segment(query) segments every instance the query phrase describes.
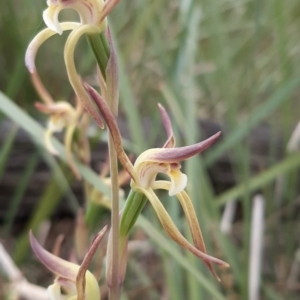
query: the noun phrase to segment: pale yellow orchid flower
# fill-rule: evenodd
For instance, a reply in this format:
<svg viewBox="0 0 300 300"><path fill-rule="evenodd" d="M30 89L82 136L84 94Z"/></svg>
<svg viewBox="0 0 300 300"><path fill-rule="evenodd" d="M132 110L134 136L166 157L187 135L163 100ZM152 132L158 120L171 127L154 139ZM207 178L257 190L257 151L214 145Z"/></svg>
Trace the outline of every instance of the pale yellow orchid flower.
<svg viewBox="0 0 300 300"><path fill-rule="evenodd" d="M91 272L87 269L108 227L104 227L95 238L80 266L62 259L48 252L40 245L31 232L30 233L30 240L31 246L35 254L38 258L50 271L56 275L56 277L53 284L48 287L48 295L51 300L100 300L100 291L98 283L96 279Z"/></svg>
<svg viewBox="0 0 300 300"><path fill-rule="evenodd" d="M131 229L145 203L143 195L149 200L167 234L176 242L203 260L215 277L220 280L210 264L213 263L226 267L230 266L225 262L211 256L206 253L206 249L195 211L192 202L187 194L184 190L187 184L187 176L180 171L180 162L189 158L201 152L207 148L220 136L220 131L205 141L190 146L175 148L175 140L172 129L170 120L164 108L159 104L159 109L162 117L163 123L168 135L168 139L162 148L149 149L142 153L137 159L133 166L122 148L122 139L115 119L107 104L104 100L94 89L85 84L87 90L97 105L112 135L118 157L121 163L130 175L132 179L131 184L132 191L127 199L120 224L121 248L125 246L129 230ZM176 226L155 193L156 189L168 190L170 196L176 195L183 209L191 231L194 244L189 243ZM158 181L156 178L159 173L165 173L170 179L170 181Z"/></svg>
<svg viewBox="0 0 300 300"><path fill-rule="evenodd" d="M85 130L80 125L81 121L83 117L83 112L82 107L77 100L77 107L75 108L67 102L63 101L56 102L45 104L37 102L35 105L36 108L43 113L50 115L47 127L45 134L45 144L46 148L50 153L54 155L59 155L52 143L52 137L53 133L60 132L64 129L66 129L64 140L65 149L68 163L73 172L78 179L82 178L79 173L74 160L72 149L74 132L75 132L76 128L80 128L80 130Z"/></svg>
<svg viewBox="0 0 300 300"><path fill-rule="evenodd" d="M65 31L71 30L72 31L67 40L65 45L64 56L66 66L69 80L78 98L82 103L83 107L92 114L94 112L94 108L83 86L80 78L77 73L74 58L75 48L81 36L85 34L92 35L96 35L104 32L107 26L106 17L113 8L120 0L109 0L104 2L103 0L48 0L47 3L48 7L43 14L44 21L48 27L37 34L28 46L25 57L25 63L32 76L32 81L39 80L35 64L35 58L38 50L43 43L52 36L56 34L61 34ZM73 9L80 15L80 22L59 22L58 18L60 11L66 9ZM97 123L101 124L101 118L99 118ZM52 102L47 100L50 100L46 98L47 103ZM103 53L103 55L107 55L107 53Z"/></svg>
<svg viewBox="0 0 300 300"><path fill-rule="evenodd" d="M76 128L79 129L80 134L78 139L81 147L78 147L77 151L78 155L83 162L89 163L90 155L89 144L86 135L86 130L89 123L89 115L84 113L81 103L76 98L76 107L74 107L66 101L61 101L55 102L43 84L37 72L34 72L31 77L34 86L43 103L35 103L36 108L43 113L50 115L45 136L45 145L47 150L54 155L58 155L58 152L52 144L52 135L56 132L61 132L64 128L66 131L64 141L65 149L68 163L78 180L81 178L80 174L77 169L72 152L72 146L75 146L73 139L74 133Z"/></svg>

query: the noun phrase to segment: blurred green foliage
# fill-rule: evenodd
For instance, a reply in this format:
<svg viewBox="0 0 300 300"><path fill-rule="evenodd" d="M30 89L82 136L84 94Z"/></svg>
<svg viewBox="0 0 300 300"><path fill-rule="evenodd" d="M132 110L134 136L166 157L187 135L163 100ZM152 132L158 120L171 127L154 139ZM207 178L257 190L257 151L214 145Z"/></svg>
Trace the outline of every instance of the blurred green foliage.
<svg viewBox="0 0 300 300"><path fill-rule="evenodd" d="M266 139L270 140L269 160L261 165L260 172L253 174L250 165L250 130L262 124L268 124L271 133L282 136L283 148L287 143L294 127L300 119L299 103L300 59L299 33L300 23L300 2L296 0L261 1L257 0L122 0L110 16L110 22L118 54L120 70L121 115L127 119L133 142L129 146L136 154L152 145L156 137L162 132L156 104L162 102L171 114L175 131L180 145L193 143L201 138L198 119L216 120L224 129L224 138L214 150L206 152L203 157L190 160L185 166L189 179L189 192L194 201L210 254L216 252L231 264L231 269L222 275L226 282L221 286L209 277L202 279L198 272L203 267L193 258L184 254L184 259L189 261L189 266L182 269L183 260L176 246L170 245L173 260L164 254L168 244L163 243L154 223L147 234L158 243L166 269L168 288L173 296L189 293L188 299L211 299L215 289L215 299L239 299L248 299L249 252L252 192L259 190L264 194L266 203L265 254L268 258L263 263L261 285L262 299L297 299L297 287L287 285L294 264L300 264L295 257L299 244L299 219L298 215L299 175L296 171L300 164L299 157L285 153L280 162L276 161L272 135ZM0 0L0 90L20 106L32 114L37 115L32 105L38 99L32 87L24 62L24 53L29 42L39 30L45 27L42 18L42 12L46 5L45 1L32 0L22 1L13 0L9 1ZM37 57L37 67L45 84L55 99L73 99L73 94L64 69L63 54L65 35L50 38L41 48ZM237 185L223 194L216 196L209 180L207 166L214 164L219 157L225 153L229 155ZM223 234L218 230L221 214L218 204L241 199L241 217L235 224L231 235ZM78 69L86 81L94 84L95 62L86 42L83 38L76 52ZM153 120L149 139L145 139L140 129L140 121L148 118ZM176 201L165 204L180 225L182 217ZM284 180L281 202L276 202L276 178L281 176ZM10 118L17 113L13 107L8 109L2 109ZM77 16L72 12L61 14L61 20ZM179 273L175 278L167 269L171 266ZM96 184L96 179L89 172L84 175ZM25 129L33 135L34 125ZM147 210L146 218L155 218ZM10 137L4 149L9 149ZM146 222L145 231L150 226ZM299 274L295 277L299 284Z"/></svg>

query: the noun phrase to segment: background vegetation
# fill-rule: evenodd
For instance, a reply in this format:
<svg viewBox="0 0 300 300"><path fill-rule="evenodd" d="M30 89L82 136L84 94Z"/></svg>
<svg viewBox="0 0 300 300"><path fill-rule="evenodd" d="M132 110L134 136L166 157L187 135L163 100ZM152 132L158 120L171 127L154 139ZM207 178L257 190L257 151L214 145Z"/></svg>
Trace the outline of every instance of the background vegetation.
<svg viewBox="0 0 300 300"><path fill-rule="evenodd" d="M164 284L158 284L149 272L151 262L143 263L133 257L133 267L125 286L127 291L140 290L144 292L135 298L131 292L123 295L129 299L164 299L250 299L249 273L254 272L260 279L260 299L296 299L299 294L299 177L300 153L285 150L294 129L299 120L300 48L299 39L300 17L300 3L296 0L261 1L257 0L130 0L122 0L109 18L118 53L120 69L120 118L126 121L131 138L128 142L128 150L136 154L154 145L162 131L156 104L160 101L170 112L179 145L191 144L214 132L207 132L207 124L222 128L222 141L201 156L188 161L184 166L189 178L189 192L195 204L209 252L229 262L232 267L228 270L217 270L223 283L216 282L196 259L184 253L166 238L151 210L147 210L139 225L150 239L153 248L155 242L155 260ZM7 198L9 203L6 217L2 219L3 237L10 233L21 201L33 174L37 161L42 160L48 164L51 175L48 183L40 191L40 200L24 228L35 227L50 216L64 193L73 199L73 205L78 207L78 198L71 193L67 174L56 161L41 149L43 130L32 118L42 121L42 117L32 107L37 98L24 65L24 53L29 42L44 25L41 12L47 7L43 0L9 1L0 0L0 105L3 136L0 152L0 179L10 175L6 166L15 143L16 128L4 129L3 120L11 119L28 132L37 150L28 157L26 166L20 166L20 173L12 194ZM37 66L45 84L56 99L72 99L73 93L67 79L63 63L62 47L65 37L55 36L42 47L38 55ZM83 40L76 54L79 68L87 81L93 83L95 71L95 60ZM263 246L256 255L262 255L261 269L250 270L254 263L251 257L251 237L255 228L263 234ZM256 227L251 227L254 199L258 194L264 205L264 228L258 222ZM26 230L18 232L15 250L16 260L27 255ZM164 203L182 230L186 230L177 201L169 201ZM220 228L225 206L235 214L226 232ZM101 187L94 172L82 167L80 171L87 180ZM263 159L255 153L254 140L259 149L261 143L266 145ZM61 18L77 17L72 11ZM224 171L224 159L229 162L229 168ZM147 138L141 127L145 123Z"/></svg>

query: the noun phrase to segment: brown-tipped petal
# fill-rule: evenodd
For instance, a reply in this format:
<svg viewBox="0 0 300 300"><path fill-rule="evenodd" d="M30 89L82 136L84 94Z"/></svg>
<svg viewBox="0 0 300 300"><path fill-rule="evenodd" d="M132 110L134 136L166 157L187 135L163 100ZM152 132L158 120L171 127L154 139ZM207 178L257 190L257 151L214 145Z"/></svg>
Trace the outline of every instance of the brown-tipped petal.
<svg viewBox="0 0 300 300"><path fill-rule="evenodd" d="M90 299L91 295L95 299L100 298L99 288L96 280L90 272L87 272L88 267L90 264L97 250L99 245L103 238L107 229L106 225L96 236L93 241L87 253L84 258L77 275L76 281L77 295L78 296L77 300L85 300L85 290L86 292L86 299ZM99 293L99 298L98 296Z"/></svg>
<svg viewBox="0 0 300 300"><path fill-rule="evenodd" d="M172 128L172 125L169 117L168 114L163 106L159 103L158 106L161 116L162 121L168 136L167 140L164 145L163 148L174 148L175 146L175 139Z"/></svg>
<svg viewBox="0 0 300 300"><path fill-rule="evenodd" d="M173 148L162 148L152 149L148 150L149 155L146 155L147 150L144 155L143 158L148 161L153 161L166 163L170 163L182 161L187 159L203 151L216 141L216 140L221 134L221 132L219 132L207 139L199 143L192 145L183 147Z"/></svg>
<svg viewBox="0 0 300 300"><path fill-rule="evenodd" d="M134 169L132 164L125 152L124 152L122 144L122 140L117 123L114 116L111 111L104 99L97 93L97 91L87 84L85 84L85 88L92 98L99 109L108 127L113 138L115 148L119 160L122 165L130 175L134 181L137 181Z"/></svg>
<svg viewBox="0 0 300 300"><path fill-rule="evenodd" d="M164 207L159 200L153 190L149 189L141 189L141 192L143 192L149 200L155 211L164 229L171 239L201 259L207 264L207 262L214 263L221 266L228 267L229 265L225 262L221 260L211 256L201 251L188 242L183 236L178 229L167 212ZM220 279L217 277L218 281Z"/></svg>
<svg viewBox="0 0 300 300"><path fill-rule="evenodd" d="M36 71L35 60L36 55L38 50L40 47L47 39L56 34L57 33L52 30L48 28L46 28L37 34L34 38L30 43L26 51L25 58L25 64L28 69L30 73L32 73ZM79 23L71 22L65 22L60 24L63 30L72 30L81 25Z"/></svg>
<svg viewBox="0 0 300 300"><path fill-rule="evenodd" d="M79 266L76 265L66 261L58 257L57 257L44 249L38 242L33 235L31 231L30 231L29 235L31 247L35 254L38 258L45 266L47 268L56 275L66 278L75 282L78 270L79 270Z"/></svg>
<svg viewBox="0 0 300 300"><path fill-rule="evenodd" d="M176 195L183 209L188 222L189 227L191 232L194 244L196 248L205 253L207 253L206 248L202 234L196 214L194 207L191 200L188 195L185 191L181 191L180 193ZM152 188L155 189L162 189L169 190L171 186L171 183L167 181L156 181ZM214 277L218 279L218 277L210 262L211 261L207 261L203 260L214 276Z"/></svg>
<svg viewBox="0 0 300 300"><path fill-rule="evenodd" d="M107 28L107 34L108 40L110 47L110 54L108 62L106 69L106 77L107 97L107 101L115 117L118 113L119 91L119 80L118 67L117 56L114 48L112 39L109 28Z"/></svg>
<svg viewBox="0 0 300 300"><path fill-rule="evenodd" d="M202 234L197 217L195 211L194 207L191 200L185 191L182 191L182 192L176 195L184 211L186 218L188 222L194 244L196 248L205 253L207 253L206 248ZM204 262L210 270L214 277L218 279L218 277L210 262L211 261L205 261L204 259Z"/></svg>
<svg viewBox="0 0 300 300"><path fill-rule="evenodd" d="M100 22L104 20L105 18L111 11L120 1L121 0L107 0L105 3L104 8L101 15Z"/></svg>

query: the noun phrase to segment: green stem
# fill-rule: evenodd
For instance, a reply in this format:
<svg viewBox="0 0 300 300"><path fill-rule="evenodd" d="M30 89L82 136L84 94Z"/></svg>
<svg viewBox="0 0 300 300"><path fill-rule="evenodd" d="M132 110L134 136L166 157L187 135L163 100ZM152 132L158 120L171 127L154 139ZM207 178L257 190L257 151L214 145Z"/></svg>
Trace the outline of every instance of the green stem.
<svg viewBox="0 0 300 300"><path fill-rule="evenodd" d="M109 299L112 300L120 300L119 268L120 257L119 250L119 195L118 172L118 164L117 157L111 133L109 131L109 139L108 143L109 151L110 175L111 179L111 197L112 201L111 216L111 221L112 243L111 247L112 251L112 267L111 265L112 272L111 285ZM110 54L109 44L108 43L105 34L101 33L100 35L96 34L87 36L89 44L93 51L95 56L104 80L106 80L106 70ZM106 99L110 108L116 117L118 113L118 108L113 106L112 99Z"/></svg>
<svg viewBox="0 0 300 300"><path fill-rule="evenodd" d="M134 225L136 221L147 201L147 199L144 194L131 190L127 198L123 211L120 223L120 234L121 238L126 238Z"/></svg>
<svg viewBox="0 0 300 300"><path fill-rule="evenodd" d="M93 52L98 64L101 71L101 73L104 79L106 79L106 69L110 53L109 48L109 46L106 38L103 32L100 34L93 34L87 35L87 39L90 46Z"/></svg>

